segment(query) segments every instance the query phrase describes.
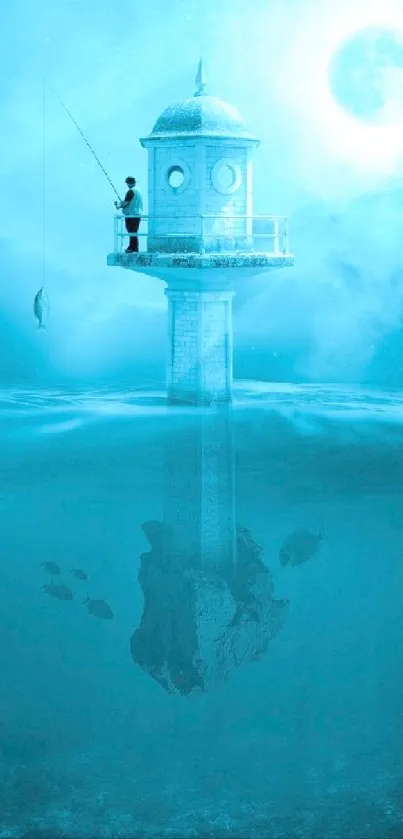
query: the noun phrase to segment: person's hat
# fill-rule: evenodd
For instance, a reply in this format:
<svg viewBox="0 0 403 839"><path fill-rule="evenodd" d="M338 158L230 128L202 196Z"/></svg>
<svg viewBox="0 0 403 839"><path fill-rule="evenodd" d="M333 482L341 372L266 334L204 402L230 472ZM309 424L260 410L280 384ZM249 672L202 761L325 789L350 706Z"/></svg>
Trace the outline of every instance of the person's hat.
<svg viewBox="0 0 403 839"><path fill-rule="evenodd" d="M129 177L126 178L125 183L129 184L133 184L135 183L135 179L134 178L129 176Z"/></svg>

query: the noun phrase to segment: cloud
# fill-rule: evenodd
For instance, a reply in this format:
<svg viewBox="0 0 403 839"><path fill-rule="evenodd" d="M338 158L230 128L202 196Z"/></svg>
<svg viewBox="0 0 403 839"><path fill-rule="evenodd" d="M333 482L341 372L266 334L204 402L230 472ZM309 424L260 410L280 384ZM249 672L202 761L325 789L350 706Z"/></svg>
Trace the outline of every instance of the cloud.
<svg viewBox="0 0 403 839"><path fill-rule="evenodd" d="M236 321L240 343L267 348L267 373L273 376L273 369L280 364L283 354L287 357L290 377L319 381L359 381L365 379L381 345L384 365L383 373L377 366L377 377L388 381L403 382L403 365L396 353L398 343L395 338L387 352L386 346L387 338L401 329L403 309L403 260L399 245L399 227L403 222L403 214L400 190L362 196L344 206L328 204L306 206L296 215L292 237L292 245L297 255L296 267L260 277L260 292L250 299L237 314ZM273 352L279 360L274 361Z"/></svg>
<svg viewBox="0 0 403 839"><path fill-rule="evenodd" d="M4 278L1 309L2 351L0 361L0 381L34 381L44 385L50 381L76 379L81 381L109 376L116 380L134 381L137 376L163 381L163 348L165 344L165 301L159 281L147 277L147 289L154 285L162 301L139 307L136 302L139 287L145 287L146 278L138 277L134 292L134 274L110 268L106 282L71 277L67 272L52 268L47 285L51 305L48 329L38 332L32 306L35 294L42 283L42 265L38 258L31 256L29 263L4 240L0 247L0 261Z"/></svg>

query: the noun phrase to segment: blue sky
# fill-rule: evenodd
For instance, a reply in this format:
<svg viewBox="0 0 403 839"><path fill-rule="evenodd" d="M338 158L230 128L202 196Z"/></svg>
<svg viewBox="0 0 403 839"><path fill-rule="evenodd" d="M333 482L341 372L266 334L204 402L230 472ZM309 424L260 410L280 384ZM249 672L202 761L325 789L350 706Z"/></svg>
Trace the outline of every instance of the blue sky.
<svg viewBox="0 0 403 839"><path fill-rule="evenodd" d="M1 58L4 83L0 95L3 152L0 165L2 195L0 252L2 283L0 318L2 337L1 380L45 383L51 379L127 381L139 386L143 380L163 380L166 304L161 281L106 267L106 255L112 248L114 195L71 121L48 89L42 104L42 76L44 72L65 101L119 188L130 171L146 193L147 155L139 143L166 105L192 94L198 56L205 56L211 92L239 107L250 130L262 139L254 164L254 208L257 213L289 214L296 267L256 278L241 289L235 304L235 375L260 378L353 381L373 380L380 384L402 384L403 372L402 302L403 298L402 261L403 85L400 2L352 0L331 4L291 0L284 3L259 0L183 0L113 3L91 0L36 3L18 0L1 11ZM37 333L31 304L44 274L51 299L51 323L45 335ZM43 177L45 182L45 249L42 240ZM360 114L360 103L365 97L366 111Z"/></svg>

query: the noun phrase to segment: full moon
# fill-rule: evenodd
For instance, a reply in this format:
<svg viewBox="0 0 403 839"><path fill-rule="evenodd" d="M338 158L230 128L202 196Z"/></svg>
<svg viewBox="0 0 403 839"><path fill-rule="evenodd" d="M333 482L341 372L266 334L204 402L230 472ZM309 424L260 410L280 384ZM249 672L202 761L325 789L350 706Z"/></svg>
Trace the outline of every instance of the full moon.
<svg viewBox="0 0 403 839"><path fill-rule="evenodd" d="M403 107L403 34L397 30L378 27L367 27L356 32L343 42L333 54L329 66L328 74L329 86L336 101L343 110L360 121L372 124L384 125L402 121Z"/></svg>

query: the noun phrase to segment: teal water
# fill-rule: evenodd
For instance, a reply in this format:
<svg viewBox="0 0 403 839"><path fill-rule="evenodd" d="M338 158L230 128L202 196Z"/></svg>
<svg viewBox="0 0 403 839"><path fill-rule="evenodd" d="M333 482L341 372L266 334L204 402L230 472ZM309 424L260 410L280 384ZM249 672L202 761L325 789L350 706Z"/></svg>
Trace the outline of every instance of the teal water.
<svg viewBox="0 0 403 839"><path fill-rule="evenodd" d="M143 596L137 579L141 554L149 548L141 526L147 520L163 521L166 448L174 440L178 453L194 411L167 408L162 393L142 391L2 391L0 416L1 534L0 575L0 837L166 837L369 837L403 837L403 694L403 397L397 392L313 386L273 386L245 383L237 389L233 413L236 473L236 518L263 548L277 597L290 599L286 623L260 660L240 667L210 693L171 696L130 658L130 639L142 616ZM297 527L323 528L327 537L319 554L296 568L280 566L278 555L283 539ZM41 587L50 581L40 562L57 561L74 600L63 602L48 596ZM82 602L88 596L107 600L115 619L105 622L90 616ZM86 569L88 582L73 578L71 567Z"/></svg>

